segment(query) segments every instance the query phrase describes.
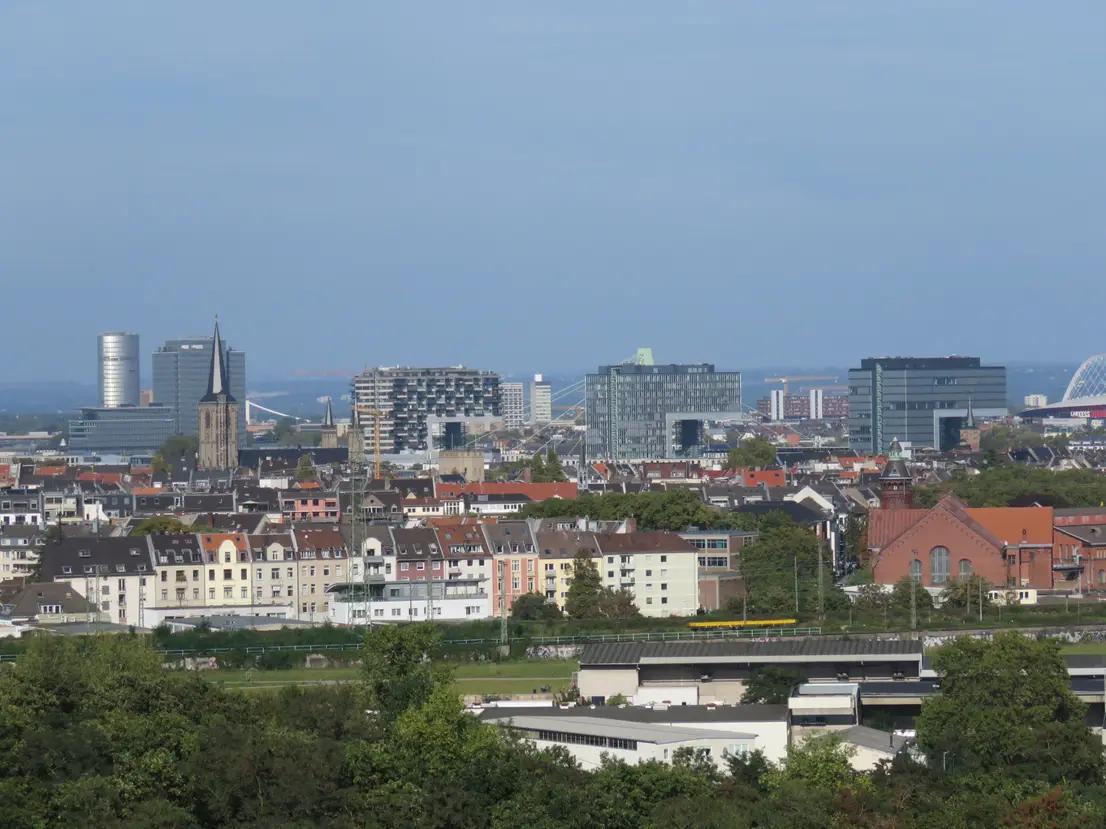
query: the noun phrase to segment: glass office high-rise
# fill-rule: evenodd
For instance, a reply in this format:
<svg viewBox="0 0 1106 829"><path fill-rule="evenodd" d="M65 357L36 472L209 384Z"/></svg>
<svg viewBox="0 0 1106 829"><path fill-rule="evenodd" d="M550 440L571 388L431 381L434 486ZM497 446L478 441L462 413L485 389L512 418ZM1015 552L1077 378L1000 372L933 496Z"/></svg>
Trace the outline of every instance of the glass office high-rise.
<svg viewBox="0 0 1106 829"><path fill-rule="evenodd" d="M101 408L110 408L139 405L140 377L139 354L139 338L137 334L121 332L106 332L98 336L98 376Z"/></svg>
<svg viewBox="0 0 1106 829"><path fill-rule="evenodd" d="M586 452L589 459L623 460L698 456L702 438L702 421L737 418L741 416L741 377L739 372L718 372L712 364L664 365L628 363L603 366L585 378L586 426Z"/></svg>
<svg viewBox="0 0 1106 829"><path fill-rule="evenodd" d="M859 452L875 454L886 452L895 439L920 447L949 450L959 443L959 430L971 414L975 417L1002 417L1008 413L1005 366L982 366L979 357L957 357L933 358L869 358L861 361L861 368L849 370L849 430L851 447Z"/></svg>
<svg viewBox="0 0 1106 829"><path fill-rule="evenodd" d="M198 404L206 392L210 370L212 341L210 337L168 340L153 355L153 385L154 403L171 407L174 413L176 434L198 435ZM245 413L246 389L246 356L244 352L232 350L228 345L225 350L230 393L240 404L238 416L238 443L242 446L246 433Z"/></svg>

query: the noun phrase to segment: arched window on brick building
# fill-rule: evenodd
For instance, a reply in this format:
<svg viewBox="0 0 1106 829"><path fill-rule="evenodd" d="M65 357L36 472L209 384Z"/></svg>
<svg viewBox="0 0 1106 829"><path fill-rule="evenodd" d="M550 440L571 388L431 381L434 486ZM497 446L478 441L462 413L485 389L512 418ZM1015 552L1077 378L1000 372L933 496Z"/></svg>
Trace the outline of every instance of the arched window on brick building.
<svg viewBox="0 0 1106 829"><path fill-rule="evenodd" d="M958 565L958 579L965 580L969 579L972 574L972 562L968 559L960 559Z"/></svg>
<svg viewBox="0 0 1106 829"><path fill-rule="evenodd" d="M949 576L949 553L948 549L942 546L936 546L930 552L931 578L931 584L936 585L947 584Z"/></svg>

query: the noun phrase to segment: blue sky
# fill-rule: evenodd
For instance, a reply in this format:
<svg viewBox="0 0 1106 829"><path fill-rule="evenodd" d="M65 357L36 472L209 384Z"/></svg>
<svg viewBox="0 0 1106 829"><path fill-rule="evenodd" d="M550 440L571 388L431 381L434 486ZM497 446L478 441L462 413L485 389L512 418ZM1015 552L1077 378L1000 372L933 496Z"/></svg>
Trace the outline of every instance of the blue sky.
<svg viewBox="0 0 1106 829"><path fill-rule="evenodd" d="M848 364L872 353L972 353L989 360L1075 360L1106 348L1098 311L1106 293L1106 94L1106 3L1094 2L653 2L464 3L140 2L52 3L6 0L0 6L0 268L6 335L27 346L0 371L0 380L92 379L98 330L138 330L146 355L162 339L206 332L218 312L228 341L248 351L252 376L352 371L366 364L464 363L509 372L575 370L621 359L648 343L660 359L713 361L723 367Z"/></svg>

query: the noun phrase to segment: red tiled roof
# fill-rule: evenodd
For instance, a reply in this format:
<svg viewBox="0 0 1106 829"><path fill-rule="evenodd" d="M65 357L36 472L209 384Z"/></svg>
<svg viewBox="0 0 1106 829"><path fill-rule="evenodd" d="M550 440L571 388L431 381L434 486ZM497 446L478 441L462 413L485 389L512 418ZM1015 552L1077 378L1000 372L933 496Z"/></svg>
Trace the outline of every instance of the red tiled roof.
<svg viewBox="0 0 1106 829"><path fill-rule="evenodd" d="M886 509L882 508L870 511L868 521L868 546L874 548L884 548L921 520L927 514L929 510L919 508L913 509Z"/></svg>
<svg viewBox="0 0 1106 829"><path fill-rule="evenodd" d="M1051 545L1053 538L1053 511L1051 507L1013 507L967 508L966 512L983 526L1001 542L1008 544L1040 544Z"/></svg>
<svg viewBox="0 0 1106 829"><path fill-rule="evenodd" d="M943 497L933 509L947 512L995 545L1000 547L1005 544L1051 544L1053 535L1053 512L1051 507L1010 507L968 508L952 494ZM930 510L917 509L879 509L869 512L868 545L874 548L883 548L897 539L926 516Z"/></svg>
<svg viewBox="0 0 1106 829"><path fill-rule="evenodd" d="M225 541L229 540L233 542L237 550L241 551L245 551L249 550L248 536L244 533L200 533L201 544L204 550L210 553L218 552L220 545Z"/></svg>

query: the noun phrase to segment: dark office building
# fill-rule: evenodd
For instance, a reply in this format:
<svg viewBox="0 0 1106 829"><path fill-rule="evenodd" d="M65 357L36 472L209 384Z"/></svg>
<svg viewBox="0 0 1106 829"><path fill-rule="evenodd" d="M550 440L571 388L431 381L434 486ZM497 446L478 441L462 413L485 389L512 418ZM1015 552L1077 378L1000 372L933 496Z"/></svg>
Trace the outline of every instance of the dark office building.
<svg viewBox="0 0 1106 829"><path fill-rule="evenodd" d="M106 408L90 407L81 409L78 418L69 421L69 450L80 450L127 453L156 451L165 441L175 433L175 419L173 411L168 407L156 405L145 407L127 406Z"/></svg>
<svg viewBox="0 0 1106 829"><path fill-rule="evenodd" d="M739 372L717 372L712 364L666 365L628 363L603 366L585 378L586 420L586 449L588 459L621 460L697 457L702 443L702 425L705 420L735 419L741 416L741 378Z"/></svg>
<svg viewBox="0 0 1106 829"><path fill-rule="evenodd" d="M1006 394L1006 368L1001 366L982 366L979 358L954 356L935 358L870 358L862 360L860 368L849 370L849 430L851 447L861 453L885 453L894 440L945 451L956 447L960 439L960 428L975 418L1003 417L1008 414Z"/></svg>
<svg viewBox="0 0 1106 829"><path fill-rule="evenodd" d="M202 397L207 393L209 376L212 363L212 337L170 340L153 353L153 391L155 404L169 407L174 415L175 434L198 435L198 406ZM246 432L245 412L246 390L246 354L232 349L224 344L226 370L230 396L239 401L237 440L239 448L243 445Z"/></svg>

